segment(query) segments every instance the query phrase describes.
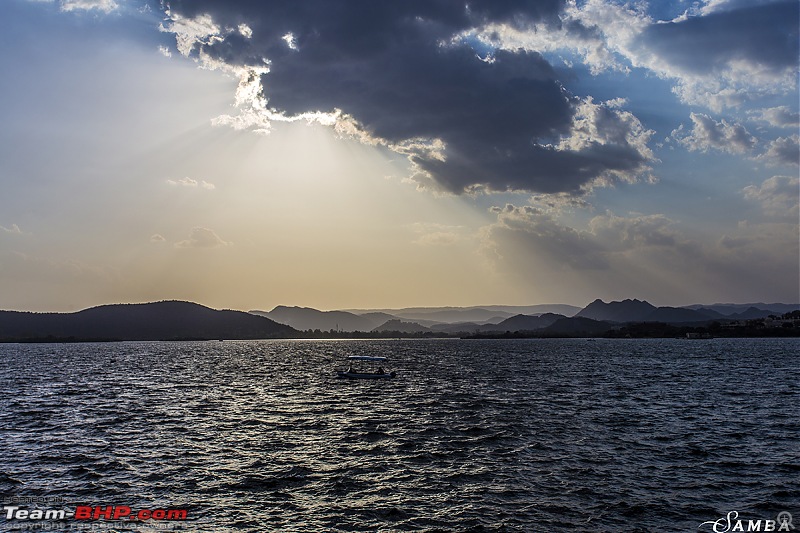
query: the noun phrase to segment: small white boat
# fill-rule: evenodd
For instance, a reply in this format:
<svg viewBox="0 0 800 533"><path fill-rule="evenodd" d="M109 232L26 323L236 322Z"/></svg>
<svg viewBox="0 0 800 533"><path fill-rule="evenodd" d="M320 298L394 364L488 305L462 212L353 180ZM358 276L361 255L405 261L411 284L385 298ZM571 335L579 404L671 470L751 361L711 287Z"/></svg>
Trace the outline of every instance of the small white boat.
<svg viewBox="0 0 800 533"><path fill-rule="evenodd" d="M380 364L387 359L384 357L360 356L348 356L350 364L347 370L337 370L337 374L339 378L354 379L390 379L396 377L396 372L386 372ZM353 363L358 361L375 363L377 365L372 365L367 369L356 367Z"/></svg>

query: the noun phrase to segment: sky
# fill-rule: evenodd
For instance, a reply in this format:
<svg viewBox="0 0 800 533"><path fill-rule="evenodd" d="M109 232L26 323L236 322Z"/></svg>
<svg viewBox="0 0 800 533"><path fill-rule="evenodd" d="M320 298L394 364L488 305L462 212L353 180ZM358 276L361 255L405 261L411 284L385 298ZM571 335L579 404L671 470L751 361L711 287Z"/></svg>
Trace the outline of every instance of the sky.
<svg viewBox="0 0 800 533"><path fill-rule="evenodd" d="M70 312L100 304L180 299L220 308L269 310L280 304L322 309L563 303L584 306L595 299L643 298L656 305L800 301L798 51L799 2L759 0L640 1L584 0L307 0L288 2L265 0L3 0L0 11L0 309Z"/></svg>

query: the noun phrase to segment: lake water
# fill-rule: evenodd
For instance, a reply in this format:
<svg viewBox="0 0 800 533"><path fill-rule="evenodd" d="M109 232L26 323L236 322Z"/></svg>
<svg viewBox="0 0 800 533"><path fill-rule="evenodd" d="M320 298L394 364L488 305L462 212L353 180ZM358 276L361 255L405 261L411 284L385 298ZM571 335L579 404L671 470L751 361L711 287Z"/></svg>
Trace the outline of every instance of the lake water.
<svg viewBox="0 0 800 533"><path fill-rule="evenodd" d="M702 522L719 519L736 510L742 518L774 519L779 512L791 512L800 530L800 339L626 340L546 340L296 341L0 345L0 497L60 497L61 507L74 510L77 505L127 505L135 509L186 508L189 521L182 523L133 522L124 525L130 531L155 531L157 526L204 532L263 531L697 531ZM384 381L338 380L333 370L350 355L383 355L398 378ZM0 516L0 530L20 528L24 521L12 520ZM75 527L69 519L56 527Z"/></svg>

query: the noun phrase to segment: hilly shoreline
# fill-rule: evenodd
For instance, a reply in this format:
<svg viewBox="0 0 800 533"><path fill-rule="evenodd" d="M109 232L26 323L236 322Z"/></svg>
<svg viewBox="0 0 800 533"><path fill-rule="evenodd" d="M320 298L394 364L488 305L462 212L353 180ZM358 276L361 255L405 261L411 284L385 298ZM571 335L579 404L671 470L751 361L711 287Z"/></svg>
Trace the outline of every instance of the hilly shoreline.
<svg viewBox="0 0 800 533"><path fill-rule="evenodd" d="M312 308L279 306L269 312L251 311L217 310L192 302L170 301L136 304L114 304L95 307L73 313L38 313L0 310L0 342L94 342L117 341L236 340L316 338L531 338L556 337L683 337L700 338L715 337L800 336L800 304L719 304L678 307L657 307L641 299L606 302L595 300L582 309L558 304L520 307L492 306L465 308L411 308L394 310L320 311ZM516 309L539 311L531 314L511 313ZM573 311L568 316L551 310Z"/></svg>

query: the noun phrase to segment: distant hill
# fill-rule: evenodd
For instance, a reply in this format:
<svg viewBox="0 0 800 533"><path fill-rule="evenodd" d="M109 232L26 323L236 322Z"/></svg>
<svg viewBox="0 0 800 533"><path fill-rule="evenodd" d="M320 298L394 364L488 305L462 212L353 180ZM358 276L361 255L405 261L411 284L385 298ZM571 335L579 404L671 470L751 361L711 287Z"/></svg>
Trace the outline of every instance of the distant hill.
<svg viewBox="0 0 800 533"><path fill-rule="evenodd" d="M577 317L563 318L558 320L549 326L540 330L549 334L582 335L599 335L613 329L614 325L608 322L595 320L590 318L575 316Z"/></svg>
<svg viewBox="0 0 800 533"><path fill-rule="evenodd" d="M418 307L395 309L349 309L345 311L363 316L367 313L381 312L395 317L414 321L424 325L431 325L436 322L452 324L463 323L497 323L504 319L520 314L529 315L537 315L547 313L553 313L571 316L580 311L579 307L563 304L537 304L539 305L519 306L495 305L464 307Z"/></svg>
<svg viewBox="0 0 800 533"><path fill-rule="evenodd" d="M484 324L480 324L472 322L466 322L451 324L441 324L431 327L431 330L451 334L467 333L465 334L529 331L534 331L549 326L557 320L566 317L563 315L550 313L546 313L541 315L517 315L508 318L495 324L490 323Z"/></svg>
<svg viewBox="0 0 800 533"><path fill-rule="evenodd" d="M738 320L763 318L776 313L751 307L738 313L725 315L714 309L700 306L694 307L656 307L646 301L630 300L617 301L606 303L597 299L574 316L597 320L623 323L628 322L658 322L672 324L700 323L716 320Z"/></svg>
<svg viewBox="0 0 800 533"><path fill-rule="evenodd" d="M702 314L708 318L712 320L723 319L727 318L725 315L713 309L708 308L704 307L700 307L692 309ZM683 307L680 309L691 309Z"/></svg>
<svg viewBox="0 0 800 533"><path fill-rule="evenodd" d="M372 312L370 313L366 313L361 315L357 315L373 324L375 327L386 322L398 318L395 316L387 313L379 312Z"/></svg>
<svg viewBox="0 0 800 533"><path fill-rule="evenodd" d="M437 320L432 320L421 318L406 318L388 315L392 317L389 319L397 319L411 321L425 327L432 328L440 325L447 324Z"/></svg>
<svg viewBox="0 0 800 533"><path fill-rule="evenodd" d="M788 312L798 307L784 304L769 304L776 309L764 309L753 306L746 307L730 304L709 306L667 307L655 307L646 301L632 300L617 301L606 303L597 299L574 316L619 323L634 322L657 322L669 324L684 324L716 321L747 320L761 319L773 315L780 315L784 312Z"/></svg>
<svg viewBox="0 0 800 533"><path fill-rule="evenodd" d="M408 320L423 320L434 321L442 323L465 322L486 322L498 318L503 319L513 315L511 313L500 311L489 310L481 308L472 308L468 309L452 309L428 311L410 311L400 310L394 313L395 316Z"/></svg>
<svg viewBox="0 0 800 533"><path fill-rule="evenodd" d="M428 327L433 331L451 334L468 333L475 333L483 330L484 325L473 322L459 322L455 323L439 323Z"/></svg>
<svg viewBox="0 0 800 533"><path fill-rule="evenodd" d="M704 322L715 319L702 310L695 310L683 308L667 307L658 307L641 320L647 322L681 323L700 322ZM720 316L717 312L716 315Z"/></svg>
<svg viewBox="0 0 800 533"><path fill-rule="evenodd" d="M164 301L144 304L121 304L100 306L73 313L35 313L8 311L0 311L0 339L44 339L49 338L66 339L71 337L81 340L167 340L190 339L257 339L294 337L298 335L294 329L265 318L238 311L216 310L194 303L178 301Z"/></svg>
<svg viewBox="0 0 800 533"><path fill-rule="evenodd" d="M749 320L756 319L765 318L771 315L779 315L783 313L771 310L764 310L754 307L749 307L749 308L741 312L729 315L725 318L731 319L742 320Z"/></svg>
<svg viewBox="0 0 800 533"><path fill-rule="evenodd" d="M765 311L771 311L771 314L780 315L800 308L800 303L791 304L777 303L749 303L741 304L722 303L708 304L695 304L682 307L698 310L701 308L712 310L726 316L737 314L748 311L752 308Z"/></svg>
<svg viewBox="0 0 800 533"><path fill-rule="evenodd" d="M524 315L517 315L509 318L492 327L493 330L500 331L531 331L545 328L553 324L557 321L566 317L563 315L551 313L546 313L538 316Z"/></svg>
<svg viewBox="0 0 800 533"><path fill-rule="evenodd" d="M645 301L627 299L622 301L617 301L606 303L598 298L576 314L575 317L588 318L601 321L621 322L642 321L649 315L655 311L656 307Z"/></svg>
<svg viewBox="0 0 800 533"><path fill-rule="evenodd" d="M278 323L288 325L301 331L318 329L324 331L336 330L348 332L360 331L367 332L386 321L386 318L361 316L344 311L321 311L312 308L302 307L276 306L271 312L257 311L250 311L250 313L268 318Z"/></svg>
<svg viewBox="0 0 800 533"><path fill-rule="evenodd" d="M377 327L372 331L377 332L388 332L414 333L431 332L430 328L425 327L413 322L407 322L396 319L392 319Z"/></svg>

